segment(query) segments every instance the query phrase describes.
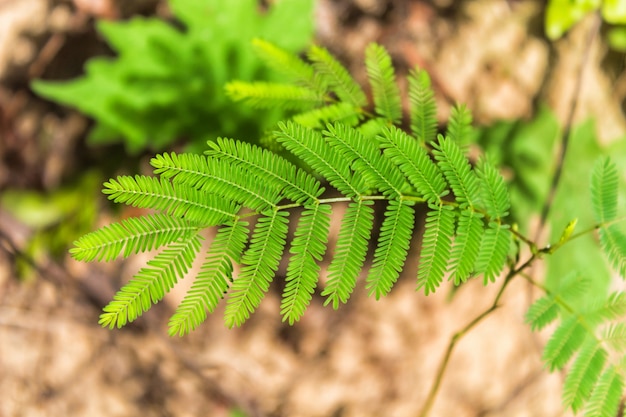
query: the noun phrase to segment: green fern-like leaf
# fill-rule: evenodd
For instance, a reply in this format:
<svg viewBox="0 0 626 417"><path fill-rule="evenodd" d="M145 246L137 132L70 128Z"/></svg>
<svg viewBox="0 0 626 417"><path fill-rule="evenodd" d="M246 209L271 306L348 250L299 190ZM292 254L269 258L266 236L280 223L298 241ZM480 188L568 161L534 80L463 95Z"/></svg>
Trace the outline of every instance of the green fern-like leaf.
<svg viewBox="0 0 626 417"><path fill-rule="evenodd" d="M283 195L297 204L311 204L325 191L320 185L319 181L283 158L269 151L248 143L240 142L230 139L217 138L216 142L209 142L210 149L204 153L209 157L219 159L241 167L252 175L273 183L275 188L280 189Z"/></svg>
<svg viewBox="0 0 626 417"><path fill-rule="evenodd" d="M277 204L282 199L280 187L272 187L270 183L259 181L237 165L233 165L216 158L207 158L199 155L166 153L152 159L151 163L155 169L155 173L171 180L175 183L183 183L208 193L214 194L228 200L240 203L249 208L258 212L275 209Z"/></svg>
<svg viewBox="0 0 626 417"><path fill-rule="evenodd" d="M196 234L200 226L187 220L159 213L151 215L126 219L120 222L105 226L98 230L85 235L76 241L70 252L75 259L82 261L104 260L109 261L114 259L121 254L125 257L152 249L181 240L186 240L192 235Z"/></svg>
<svg viewBox="0 0 626 417"><path fill-rule="evenodd" d="M280 131L277 134L278 141L288 150L292 152L315 170L326 178L330 184L343 194L352 197L361 196L367 189L362 177L353 175L350 169L349 164L342 155L333 148L328 146L320 133L311 129L308 129L291 122L279 124Z"/></svg>
<svg viewBox="0 0 626 417"><path fill-rule="evenodd" d="M293 117L293 121L301 125L309 128L320 129L324 128L329 122L339 122L351 126L355 126L359 123L362 116L362 111L351 103L341 102L327 106L311 110L298 114Z"/></svg>
<svg viewBox="0 0 626 417"><path fill-rule="evenodd" d="M328 229L329 231L331 209L329 205L323 204L308 208L303 212L290 249L291 256L286 276L286 285L283 295L281 306L281 313L283 317L283 321L287 321L291 324L300 319L311 299L317 283L320 267L316 262L321 260L326 248Z"/></svg>
<svg viewBox="0 0 626 417"><path fill-rule="evenodd" d="M274 44L257 38L253 40L253 46L256 52L265 62L270 68L294 81L298 85L309 88L311 90L321 92L323 87L316 76L313 67L309 64L305 62L293 53L282 48Z"/></svg>
<svg viewBox="0 0 626 417"><path fill-rule="evenodd" d="M332 126L329 125L324 133L327 142L338 151L357 173L363 177L368 186L377 189L386 195L397 196L401 195L404 184L404 180L400 170L396 167L387 159L383 158L378 147L372 142L368 142L359 131L353 128L339 124Z"/></svg>
<svg viewBox="0 0 626 417"><path fill-rule="evenodd" d="M343 218L333 258L328 268L328 281L322 295L327 297L325 305L331 303L336 310L340 302L345 303L350 296L355 286L358 275L364 263L373 224L373 214L372 201L359 200L358 202L350 203Z"/></svg>
<svg viewBox="0 0 626 417"><path fill-rule="evenodd" d="M414 225L414 211L412 207L404 202L392 200L387 208L381 230L377 248L374 254L373 265L367 278L367 286L370 295L375 295L376 299L387 294L396 281L403 266L407 255Z"/></svg>
<svg viewBox="0 0 626 417"><path fill-rule="evenodd" d="M312 62L315 70L324 83L336 94L340 101L349 103L356 107L363 107L368 103L365 94L357 82L352 77L343 65L338 62L325 48L317 46L312 46L308 53L308 57Z"/></svg>
<svg viewBox="0 0 626 417"><path fill-rule="evenodd" d="M431 160L423 148L419 145L417 141L395 126L383 130L383 135L379 136L385 156L393 162L402 172L411 184L424 198L429 204L437 204L441 202L441 198L448 194L447 185L441 172L437 166Z"/></svg>
<svg viewBox="0 0 626 417"><path fill-rule="evenodd" d="M229 219L233 219L240 208L237 204L188 186L184 184L172 184L168 179L143 176L138 175L134 177L122 176L105 183L103 193L107 195L109 199L117 203L124 203L136 207L154 209L168 214L174 217L183 217L187 220L197 222L205 227L222 224Z"/></svg>
<svg viewBox="0 0 626 417"><path fill-rule="evenodd" d="M423 288L426 295L435 291L442 281L447 269L447 264L451 248L451 241L454 231L454 225L455 215L453 210L448 206L442 204L438 206L429 205L430 210L427 215L424 237L422 243L422 248L418 273L418 283L417 290Z"/></svg>
<svg viewBox="0 0 626 417"><path fill-rule="evenodd" d="M608 158L597 161L593 168L591 184L592 204L592 208L597 221L601 224L612 221L616 218L617 214L618 184L618 173L615 164Z"/></svg>
<svg viewBox="0 0 626 417"><path fill-rule="evenodd" d="M563 389L563 402L566 407L570 407L575 413L582 409L586 401L597 383L607 359L607 352L599 346L598 342L592 338L588 338L582 348L581 348L566 377Z"/></svg>
<svg viewBox="0 0 626 417"><path fill-rule="evenodd" d="M546 295L536 300L529 308L525 316L525 321L530 325L532 330L535 331L542 329L556 320L559 315L559 307L553 296Z"/></svg>
<svg viewBox="0 0 626 417"><path fill-rule="evenodd" d="M475 268L476 273L482 273L484 277L484 283L494 282L502 270L506 261L507 256L510 249L512 238L508 225L502 225L491 221L483 236L479 253L476 261Z"/></svg>
<svg viewBox="0 0 626 417"><path fill-rule="evenodd" d="M392 63L391 58L385 48L377 44L373 43L366 48L366 54L365 63L372 91L376 113L394 124L398 124L401 120L402 116L402 111L400 93L395 78L395 72Z"/></svg>
<svg viewBox="0 0 626 417"><path fill-rule="evenodd" d="M289 80L292 84L249 84L234 82L228 87L232 95L250 100L255 104L310 109L293 117L292 121L279 123L271 138L311 170L307 170L265 149L222 137L210 142L205 155L166 153L151 159L155 177L123 176L104 184L110 200L160 212L138 220L127 220L80 239L72 253L79 259L112 259L122 251L125 256L164 245L170 246L193 239L203 227L220 226L197 277L168 325L170 334L184 335L201 324L224 296L226 300L225 321L228 326L239 326L256 310L277 270L288 238L288 212L292 209L303 210L294 231L281 306L282 319L292 324L303 315L317 286L321 259L327 248L331 203L345 203L346 207L322 294L335 309L349 299L363 270L373 230L375 200L386 207L371 267L365 279L366 290L378 298L389 293L404 267L415 225L414 205L426 203L428 210L416 285L427 294L434 292L448 272L458 285L474 273L484 273L486 282L495 279L506 262L512 234L503 220L510 206L503 179L495 168L483 163L475 170L459 146L471 128L470 114L459 106L448 129L451 138L441 137L433 144L437 129L436 108L428 74L415 69L409 76L409 95L412 137L393 124L402 121L402 108L390 55L379 44L368 47L365 59L377 116L366 113L367 99L360 87L341 64L324 48L313 46L308 53L310 64L278 47L258 39L253 42L258 54ZM254 216L258 219L250 237L243 218ZM336 190L325 197L320 177ZM234 262L241 265L239 276L233 278Z"/></svg>
<svg viewBox="0 0 626 417"><path fill-rule="evenodd" d="M617 226L613 225L606 228L601 228L599 231L600 239L600 243L612 266L617 270L621 277L626 278L626 236Z"/></svg>
<svg viewBox="0 0 626 417"><path fill-rule="evenodd" d="M212 312L223 297L233 279L233 261L238 262L243 251L248 237L248 223L239 221L230 225L220 228L212 243L202 266L190 289L169 322L169 334L182 336L194 330L205 321L207 314Z"/></svg>
<svg viewBox="0 0 626 417"><path fill-rule="evenodd" d="M437 109L434 94L431 88L431 81L427 72L420 69L415 69L410 72L408 77L409 83L409 94L410 112L411 130L414 136L423 143L429 143L434 140L437 130Z"/></svg>
<svg viewBox="0 0 626 417"><path fill-rule="evenodd" d="M472 130L472 115L465 105L456 105L452 108L445 136L449 137L453 141L463 150L468 145L471 138Z"/></svg>
<svg viewBox="0 0 626 417"><path fill-rule="evenodd" d="M591 323L600 323L620 319L626 316L626 293L620 292L613 292L605 299L598 303L592 303L585 311L585 319Z"/></svg>
<svg viewBox="0 0 626 417"><path fill-rule="evenodd" d="M623 379L614 366L609 366L604 371L595 385L588 402L585 411L585 417L616 417L624 387Z"/></svg>
<svg viewBox="0 0 626 417"><path fill-rule="evenodd" d="M577 316L571 316L563 321L555 331L544 348L543 359L552 371L558 369L562 369L581 346L588 335L587 331Z"/></svg>
<svg viewBox="0 0 626 417"><path fill-rule="evenodd" d="M319 105L323 102L323 98L317 91L304 87L294 85L266 82L250 82L232 81L226 85L225 90L228 97L235 101L241 101L253 108L266 109L279 108L289 110L307 110Z"/></svg>
<svg viewBox="0 0 626 417"><path fill-rule="evenodd" d="M586 293L589 289L591 285L591 278L581 274L577 271L572 271L572 272L564 276L559 283L556 293L561 299L570 299Z"/></svg>
<svg viewBox="0 0 626 417"><path fill-rule="evenodd" d="M116 326L119 328L139 317L155 303L161 300L165 294L173 287L177 280L183 277L191 266L197 252L201 245L199 236L195 235L189 239L176 241L169 246L152 260L148 262L147 267L143 268L115 295L113 300L104 308L98 324L112 328Z"/></svg>
<svg viewBox="0 0 626 417"><path fill-rule="evenodd" d="M446 179L450 186L460 207L473 209L479 203L478 199L479 193L479 184L478 179L469 162L463 154L458 146L451 140L440 135L438 141L434 146L433 154L439 167L444 174Z"/></svg>
<svg viewBox="0 0 626 417"><path fill-rule="evenodd" d="M481 192L482 197L481 201L490 219L498 221L507 216L510 205L510 200L507 188L503 178L495 167L485 160L481 160L477 172L480 183Z"/></svg>
<svg viewBox="0 0 626 417"><path fill-rule="evenodd" d="M609 346L615 350L615 351L622 352L626 351L626 323L620 322L611 325L607 327L602 338L602 341L606 342Z"/></svg>
<svg viewBox="0 0 626 417"><path fill-rule="evenodd" d="M466 280L474 270L474 266L478 257L480 250L482 237L484 233L484 228L481 214L470 210L463 210L460 214L457 225L456 236L450 257L451 261L450 270L453 274L454 285L458 285Z"/></svg>
<svg viewBox="0 0 626 417"><path fill-rule="evenodd" d="M241 262L243 266L240 274L234 281L226 306L225 321L228 327L239 326L245 322L260 303L270 284L278 267L285 244L288 230L288 213L283 211L274 211L258 219L249 247L243 255Z"/></svg>

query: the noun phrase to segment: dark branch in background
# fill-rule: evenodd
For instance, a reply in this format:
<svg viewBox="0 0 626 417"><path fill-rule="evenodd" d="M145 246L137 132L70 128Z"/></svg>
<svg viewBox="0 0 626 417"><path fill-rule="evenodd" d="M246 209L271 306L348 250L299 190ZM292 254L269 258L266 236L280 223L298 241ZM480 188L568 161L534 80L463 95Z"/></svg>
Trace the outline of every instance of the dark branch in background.
<svg viewBox="0 0 626 417"><path fill-rule="evenodd" d="M537 242L546 224L551 207L562 176L562 172L571 134L574 115L579 100L585 66L588 59L593 41L599 31L601 20L597 12L586 39L579 69L574 86L572 102L567 115L561 139L561 145L554 175L552 179L546 200L542 209L540 221L534 241ZM458 342L472 329L499 307L499 303L505 289L513 278L520 274L527 268L531 267L537 258L537 254L533 254L529 259L517 268L511 268L491 306L478 315L464 327L452 336L444 356L440 364L433 384L429 392L424 406L419 416L424 417L429 415L453 351ZM544 248L538 252L545 252L548 248ZM533 242L527 242L532 248Z"/></svg>
<svg viewBox="0 0 626 417"><path fill-rule="evenodd" d="M500 306L500 302L505 290L511 281L524 270L532 265L539 255L533 254L529 259L517 268L511 268L502 285L491 306L486 309L469 322L468 324L454 334L451 338L443 358L436 373L435 380L429 392L423 408L418 417L427 417L432 407L449 363L450 358L457 343L472 329L480 323Z"/></svg>
<svg viewBox="0 0 626 417"><path fill-rule="evenodd" d="M556 167L546 199L542 208L540 220L535 236L535 243L539 239L545 226L559 185L572 131L573 120L580 97L580 93L585 67L588 60L592 45L595 38L599 31L602 20L597 11L593 16L593 21L588 33L581 58L578 74L575 82L571 104L563 128L563 132L561 138L561 144Z"/></svg>
<svg viewBox="0 0 626 417"><path fill-rule="evenodd" d="M14 261L20 260L29 266L41 278L48 281L59 288L70 289L74 284L87 302L98 310L105 306L110 296L114 291L113 287L106 288L102 285L97 286L93 284L92 280L79 279L72 276L70 272L65 268L53 260L48 259L43 263L33 258L30 254L19 247L9 233L0 228L0 250L4 252Z"/></svg>

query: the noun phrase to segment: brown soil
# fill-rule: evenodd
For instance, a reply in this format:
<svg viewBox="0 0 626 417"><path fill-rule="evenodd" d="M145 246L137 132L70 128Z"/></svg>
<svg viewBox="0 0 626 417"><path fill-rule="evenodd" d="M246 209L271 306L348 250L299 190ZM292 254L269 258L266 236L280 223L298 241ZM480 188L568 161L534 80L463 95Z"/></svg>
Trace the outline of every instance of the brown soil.
<svg viewBox="0 0 626 417"><path fill-rule="evenodd" d="M79 264L66 257L60 260L47 256L35 260L35 278L24 282L15 275L31 230L0 210L0 416L227 416L236 408L250 417L263 416L416 416L420 411L452 335L491 305L499 284L484 288L478 280L462 287L452 301L447 300L449 286L428 297L415 292L416 259L411 258L405 275L388 297L375 302L360 286L349 303L336 311L322 306L323 300L316 297L302 321L291 327L279 321L279 291L274 287L253 318L240 329L226 330L219 311L189 338L167 338L166 322L185 289L180 288L134 324L120 330L101 329L97 324L99 311L125 279L137 268L138 259L110 264ZM539 103L547 101L563 121L570 105L585 38L593 20L584 21L562 40L552 44L543 37L541 5L534 1L479 0L468 2L449 0L422 1L318 0L318 41L330 47L363 81L363 50L370 40L388 46L401 73L418 64L430 72L436 88L441 120L445 120L452 103L466 102L480 124L504 118L530 118ZM135 2L134 10L113 0L0 0L0 190L13 188L51 190L80 175L85 164L84 138L90 122L80 115L38 99L28 90L28 81L50 72L66 78L78 75L86 58L108 51L93 32L94 17L116 18L134 13L165 13L163 4L152 1ZM560 400L561 375L546 372L540 360L545 335L532 334L522 318L531 298L525 283L515 281L508 290L499 308L457 344L434 406L431 416L565 416ZM597 37L589 54L576 118L597 117L600 138L607 141L625 133L626 123L622 108L626 94L623 57L609 61L605 44ZM101 221L113 215L104 208Z"/></svg>

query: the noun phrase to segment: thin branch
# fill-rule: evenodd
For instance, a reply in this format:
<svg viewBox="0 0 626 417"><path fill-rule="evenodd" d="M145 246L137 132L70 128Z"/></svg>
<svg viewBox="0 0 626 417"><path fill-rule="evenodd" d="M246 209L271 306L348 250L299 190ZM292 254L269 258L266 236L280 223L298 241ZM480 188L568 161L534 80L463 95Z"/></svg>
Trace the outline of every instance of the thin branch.
<svg viewBox="0 0 626 417"><path fill-rule="evenodd" d="M594 21L588 33L581 58L579 69L574 87L572 101L565 121L557 163L548 193L542 209L539 225L536 232L534 241L538 241L546 225L561 178L564 164L572 132L574 115L580 98L580 94L584 72L589 56L593 42L599 31L602 20L596 12L593 16Z"/></svg>
<svg viewBox="0 0 626 417"><path fill-rule="evenodd" d="M428 416L433 405L448 365L450 358L457 343L472 329L499 307L499 303L505 290L510 282L525 269L531 265L539 256L534 253L527 261L517 268L510 270L503 283L491 306L482 312L461 329L454 334L451 338L444 356L440 364L433 384L429 392L423 408L418 417L424 417Z"/></svg>

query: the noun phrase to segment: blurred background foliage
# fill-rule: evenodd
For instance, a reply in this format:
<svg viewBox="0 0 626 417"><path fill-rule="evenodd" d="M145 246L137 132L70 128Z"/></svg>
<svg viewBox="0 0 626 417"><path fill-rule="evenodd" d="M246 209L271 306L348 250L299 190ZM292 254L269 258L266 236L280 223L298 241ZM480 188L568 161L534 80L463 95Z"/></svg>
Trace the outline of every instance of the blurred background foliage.
<svg viewBox="0 0 626 417"><path fill-rule="evenodd" d="M591 13L600 10L603 20L608 24L607 31L607 36L608 44L613 48L619 51L626 52L626 3L622 0L549 0L547 5L545 17L545 30L549 39L556 40L560 38L573 26Z"/></svg>
<svg viewBox="0 0 626 417"><path fill-rule="evenodd" d="M36 93L48 99L76 109L95 120L86 140L91 146L121 142L128 155L168 150L181 142L189 151L202 152L207 141L220 135L257 142L286 114L280 109L254 109L230 99L223 88L231 81L277 81L281 78L265 64L252 47L251 39L260 38L292 52L303 51L313 40L315 24L313 17L315 2L311 0L282 0L263 5L256 0L169 0L171 18L134 16L127 20L99 20L95 27L115 53L115 57L97 56L86 62L84 76L70 80L39 79L30 84ZM557 116L545 105L540 105L531 119L500 121L476 129L476 142L508 175L511 188L512 214L525 233L532 226L528 221L538 214L549 190L549 181L555 169L555 152L561 132ZM92 171L81 180L49 192L10 190L3 195L0 204L10 213L36 231L28 248L35 257L48 244L53 255L60 256L75 237L91 229L98 207L95 196L85 205L79 196L94 195L94 178L106 175ZM597 155L624 151L616 140L610 149L602 149L598 144L593 124L590 120L573 130L573 145L568 156L565 175L551 213L553 241L570 219L568 215L587 205L586 180L579 173L588 172ZM550 40L558 39L590 13L599 11L608 28L607 42L615 49L620 49L620 41L626 20L626 6L618 0L550 0L545 7L545 33ZM570 246L550 262L548 283L571 267L570 258L584 270L606 263L589 248L593 243L590 237ZM605 292L609 280L595 280L598 292ZM585 211L578 224L592 222L591 214ZM598 274L609 277L605 266Z"/></svg>
<svg viewBox="0 0 626 417"><path fill-rule="evenodd" d="M190 150L201 151L207 140L219 135L231 136L254 141L284 114L277 110L254 111L233 103L225 96L224 85L231 80L267 80L270 76L251 49L251 39L260 37L293 52L300 51L311 42L313 35L313 0L280 0L263 9L256 0L219 0L208 2L204 0L171 0L169 4L174 18L172 23L158 18L134 17L127 21L98 21L97 29L116 53L116 57L95 57L86 64L85 76L71 81L36 80L31 87L43 97L76 108L97 121L87 138L91 145L123 141L128 152L134 154L144 150L161 151L181 139L188 143Z"/></svg>
<svg viewBox="0 0 626 417"><path fill-rule="evenodd" d="M15 257L17 277L33 277L33 264L53 256L65 269L64 256L74 238L94 228L97 218L111 214L99 191L100 183L112 174L141 172L147 154L184 147L189 151L203 151L207 140L226 135L255 142L285 113L275 110L252 110L229 100L222 89L229 80L277 81L255 54L250 42L256 36L297 52L314 40L330 47L351 70L362 67L362 46L372 39L390 47L394 61L406 71L417 63L431 73L443 111L457 101L466 102L477 115L476 142L500 165L511 186L512 212L522 231L532 234L554 173L563 120L546 97L550 87L569 101L569 85L547 85L553 70L559 80L574 77L581 57L574 34L594 12L604 20L597 55L588 59L587 66L609 76L606 84L593 83L592 90L613 89L621 119L625 108L624 57L615 53L626 49L624 1L614 0L549 0L546 4L532 1L453 1L284 0L268 1L246 0L162 0L168 11L152 9L95 19L96 35L87 30L65 36L67 44L31 84L38 94L86 114L93 120L86 146L81 132L56 156L63 168L51 181L44 178L44 165L60 148L70 129L49 115L62 118L75 113L49 103L41 112L10 113L19 96L11 103L0 88L0 152L6 165L0 168L0 230L11 237L14 229L25 225L26 241L14 240L27 257ZM610 154L624 174L626 151L625 137L598 138L598 130L608 124L609 101L594 105L600 117L574 126L562 181L550 214L551 228L542 242L556 242L567 222L578 216L578 231L594 223L587 209L590 167L597 155ZM548 285L555 288L565 272L576 268L591 277L590 295L604 294L611 283L610 271L589 234L569 244L547 260ZM474 99L512 90L525 92L533 103L508 119L495 122ZM309 337L306 322L297 330L278 329L270 338L274 349L304 346L303 340L325 340L326 330ZM396 370L398 351L393 349L393 362L386 362L383 354L360 366L361 373L346 378L351 393L357 383L376 376L369 365L379 362L383 370L397 376L409 368L403 363ZM12 91L27 90L31 72L18 67L1 87L11 84ZM30 138L25 120L44 113L51 122L46 138L36 129ZM294 361L292 369L308 371L313 385L325 385L313 375L327 363L318 358L308 365ZM69 64L78 67L81 44L93 56L78 79L75 70L58 71ZM119 280L119 274L98 275L97 266L81 273L106 283ZM356 316L345 310L340 317L359 318L359 326L379 322L355 308ZM541 78L536 89L513 76L517 65L525 75ZM263 381L247 393L262 403L272 396L258 394L272 385ZM246 346L229 333L235 342L229 346L229 355L239 352L247 359ZM32 36L37 52L45 50L42 38L56 36L55 31ZM186 359L219 346L202 340ZM402 324L405 310L395 315L403 335L411 334L410 326L418 319ZM539 43L550 56L544 67L532 50ZM21 301L28 309L41 294L24 292ZM506 94L495 97L503 102L488 109L514 108ZM573 57L558 74L552 64L567 60L559 45ZM80 1L49 0L50 10ZM36 96L24 106L30 111L44 107ZM519 23L524 39L518 44L510 40ZM490 403L479 399L475 414L485 414ZM419 343L429 349L433 333L431 327ZM297 384L286 382L280 398L287 398ZM165 369L161 353L149 371ZM337 320L338 335L347 334L346 320ZM158 401L142 403L132 398L143 410L155 408ZM506 50L488 49L489 42L499 40ZM338 345L327 343L328 357L345 358L333 354ZM162 389L161 376L150 373L148 378ZM385 388L393 389L395 379L385 373ZM509 367L503 382L517 383ZM245 376L255 381L268 376L260 372ZM6 227L1 218L5 213L15 220ZM13 114L23 117L13 126L9 122ZM410 340L410 354L422 348ZM410 307L422 303L412 293ZM89 358L89 370L102 373ZM536 60L516 61L520 56L534 56ZM458 57L461 62L445 61L446 55ZM39 381L45 371L32 368ZM394 324L383 316L385 330ZM327 317L312 315L313 319L323 323ZM338 378L324 381L333 387ZM433 327L439 314L431 314ZM99 339L88 333L91 344ZM112 50L102 47L102 37ZM155 398L167 398L160 390ZM313 7L320 9L313 20ZM387 412L393 402L384 402ZM398 401L406 401L399 390ZM462 41L472 38L470 47ZM134 213L114 213L119 217ZM250 335L254 325L244 330Z"/></svg>
<svg viewBox="0 0 626 417"><path fill-rule="evenodd" d="M44 192L32 190L9 189L0 194L0 207L16 220L26 227L27 233L23 256L17 256L16 273L21 279L29 279L39 272L34 269L36 265L44 265L51 259L61 259L65 256L71 242L92 229L98 217L100 204L98 197L102 172L98 170L92 170L83 173L75 182L69 183L59 188Z"/></svg>
<svg viewBox="0 0 626 417"><path fill-rule="evenodd" d="M491 155L508 177L511 196L511 210L514 222L518 222L521 231L534 239L533 233L549 191L550 183L556 169L557 162L556 151L562 135L562 129L556 116L547 106L541 106L533 118L528 120L500 121L490 126L477 129L477 141L487 154ZM550 226L549 241L553 243L558 242L562 232L570 221L578 218L578 231L595 224L590 205L591 197L589 187L591 170L595 161L602 156L610 155L620 167L626 167L626 136L614 139L605 145L601 145L596 133L595 120L589 119L572 128L560 183L552 203L547 221ZM577 303L607 294L612 281L609 265L599 249L594 234L587 234L564 246L546 259L547 267L545 282L548 288L555 289L563 278L575 270L583 276L593 277L587 292L571 295L578 298L569 301ZM622 175L620 181L622 190L626 189L626 175Z"/></svg>
<svg viewBox="0 0 626 417"><path fill-rule="evenodd" d="M251 39L259 37L275 43L292 52L298 52L310 44L314 35L313 0L281 0L262 7L257 0L170 0L171 22L159 17L137 16L121 21L99 20L95 26L117 56L96 56L86 63L84 76L67 81L35 79L30 86L36 93L48 99L73 108L94 119L95 123L88 134L87 144L100 145L122 142L127 155L96 166L94 170L80 174L79 179L60 188L46 191L12 189L5 191L0 199L0 206L34 231L24 251L36 261L47 252L54 257L62 257L74 239L92 229L99 207L99 183L111 168L118 169L124 165L135 165L128 156L165 150L182 143L188 151L202 152L208 140L220 135L256 141L285 114L281 109L253 110L232 102L225 94L224 85L231 80L272 80L272 75L251 47ZM18 273L24 277L31 272L26 263L20 263Z"/></svg>

